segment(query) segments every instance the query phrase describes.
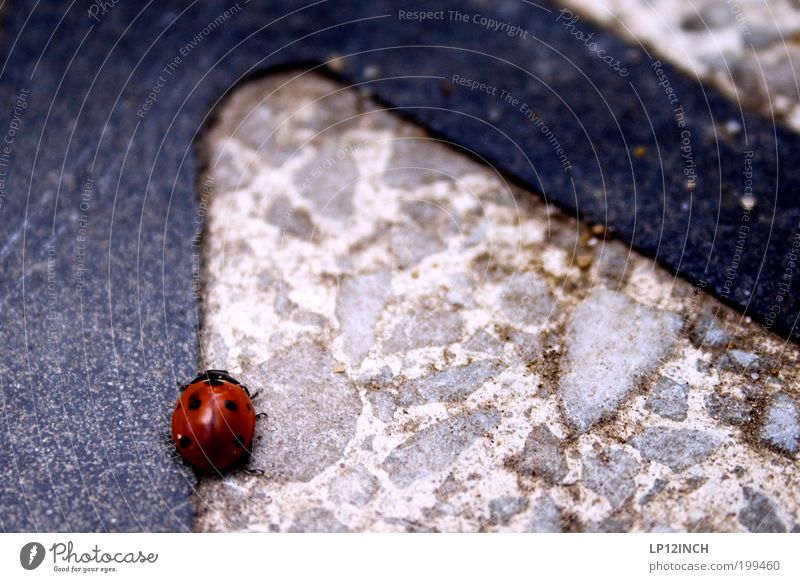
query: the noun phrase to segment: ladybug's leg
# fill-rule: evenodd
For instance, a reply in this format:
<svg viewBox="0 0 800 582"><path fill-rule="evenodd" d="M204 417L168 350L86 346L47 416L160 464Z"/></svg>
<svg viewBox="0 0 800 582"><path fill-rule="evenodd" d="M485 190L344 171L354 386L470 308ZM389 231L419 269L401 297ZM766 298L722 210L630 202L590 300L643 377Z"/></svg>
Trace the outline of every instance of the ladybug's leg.
<svg viewBox="0 0 800 582"><path fill-rule="evenodd" d="M263 469L251 469L246 467L242 469L243 472L249 475L258 476L264 476L265 472Z"/></svg>
<svg viewBox="0 0 800 582"><path fill-rule="evenodd" d="M268 416L269 415L265 412L262 412L255 415L256 420L259 420L263 418L267 418Z"/></svg>
<svg viewBox="0 0 800 582"><path fill-rule="evenodd" d="M181 393L187 389L189 385L190 384L183 384L179 382L176 382L178 388Z"/></svg>

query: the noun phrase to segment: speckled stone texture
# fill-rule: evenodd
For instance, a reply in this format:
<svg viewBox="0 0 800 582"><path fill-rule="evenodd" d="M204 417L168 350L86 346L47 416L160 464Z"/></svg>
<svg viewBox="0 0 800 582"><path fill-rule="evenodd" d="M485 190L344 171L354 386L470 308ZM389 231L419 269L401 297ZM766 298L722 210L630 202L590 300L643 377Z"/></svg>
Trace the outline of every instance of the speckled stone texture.
<svg viewBox="0 0 800 582"><path fill-rule="evenodd" d="M600 227L579 223L505 181L502 176L432 138L351 90L314 74L285 73L248 84L230 97L204 144L210 196L205 237L203 365L226 368L258 392L257 411L265 412L248 470L202 480L197 491L198 531L784 531L799 528L800 476L797 466L798 430L797 346L770 334L617 242Z"/></svg>
<svg viewBox="0 0 800 582"><path fill-rule="evenodd" d="M581 18L590 18L627 38L641 43L664 59L707 82L713 83L744 107L751 108L800 130L800 105L797 70L800 65L800 4L795 0L563 0L563 4Z"/></svg>

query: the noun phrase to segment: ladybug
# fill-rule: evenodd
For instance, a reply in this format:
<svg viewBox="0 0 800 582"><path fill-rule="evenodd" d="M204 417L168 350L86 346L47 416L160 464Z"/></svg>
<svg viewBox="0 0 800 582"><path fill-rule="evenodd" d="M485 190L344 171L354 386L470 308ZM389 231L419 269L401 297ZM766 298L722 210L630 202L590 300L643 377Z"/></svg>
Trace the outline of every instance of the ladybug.
<svg viewBox="0 0 800 582"><path fill-rule="evenodd" d="M255 432L256 416L248 389L225 370L207 370L182 387L172 418L172 436L179 453L190 463L202 471L219 472L229 468L249 455Z"/></svg>

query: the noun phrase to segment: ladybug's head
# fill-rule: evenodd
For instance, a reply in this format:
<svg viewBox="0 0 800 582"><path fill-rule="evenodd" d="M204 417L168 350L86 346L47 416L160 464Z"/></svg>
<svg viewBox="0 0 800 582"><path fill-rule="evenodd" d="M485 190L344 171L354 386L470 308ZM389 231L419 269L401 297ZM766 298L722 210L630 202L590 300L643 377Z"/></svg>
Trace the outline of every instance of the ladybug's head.
<svg viewBox="0 0 800 582"><path fill-rule="evenodd" d="M190 385L198 382L207 381L211 383L220 382L227 382L234 385L240 386L249 396L250 394L248 389L238 380L229 374L227 370L210 369L200 374L185 386L182 387L181 392Z"/></svg>

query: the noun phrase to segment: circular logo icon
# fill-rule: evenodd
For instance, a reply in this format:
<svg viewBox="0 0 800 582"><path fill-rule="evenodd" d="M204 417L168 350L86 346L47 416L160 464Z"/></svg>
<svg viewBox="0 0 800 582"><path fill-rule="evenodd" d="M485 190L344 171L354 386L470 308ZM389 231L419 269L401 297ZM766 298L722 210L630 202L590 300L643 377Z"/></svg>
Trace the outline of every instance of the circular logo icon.
<svg viewBox="0 0 800 582"><path fill-rule="evenodd" d="M27 570L33 570L40 566L45 557L45 549L43 545L37 542L30 542L23 546L20 552L20 562L23 568Z"/></svg>

